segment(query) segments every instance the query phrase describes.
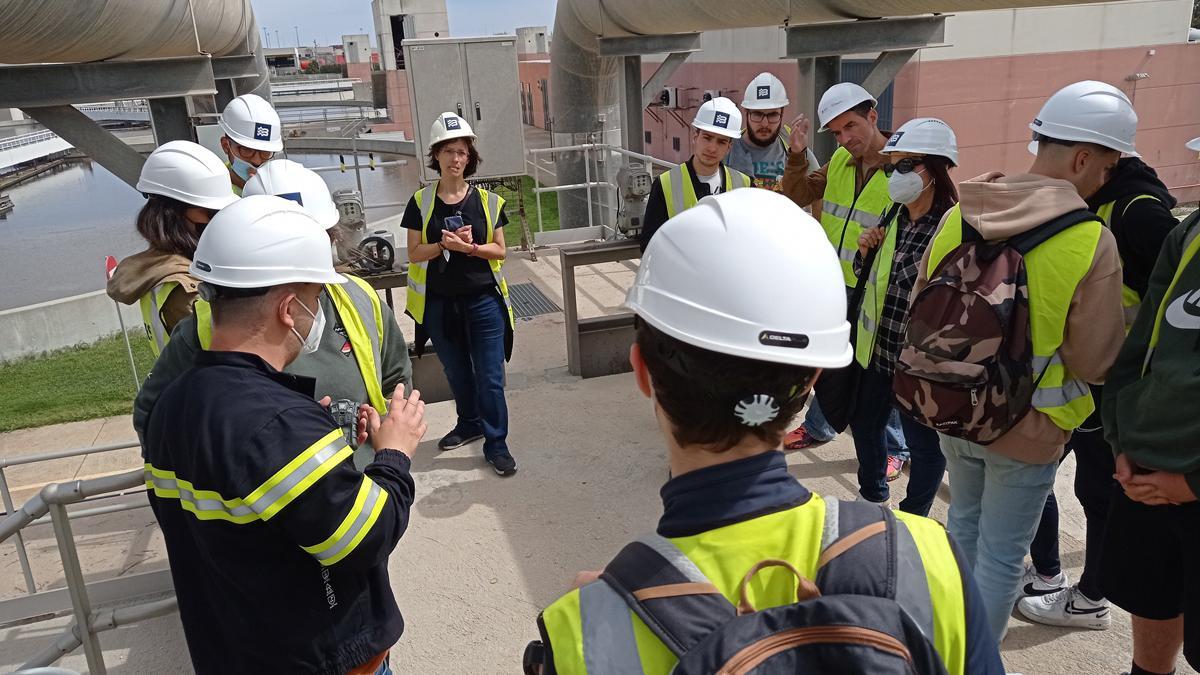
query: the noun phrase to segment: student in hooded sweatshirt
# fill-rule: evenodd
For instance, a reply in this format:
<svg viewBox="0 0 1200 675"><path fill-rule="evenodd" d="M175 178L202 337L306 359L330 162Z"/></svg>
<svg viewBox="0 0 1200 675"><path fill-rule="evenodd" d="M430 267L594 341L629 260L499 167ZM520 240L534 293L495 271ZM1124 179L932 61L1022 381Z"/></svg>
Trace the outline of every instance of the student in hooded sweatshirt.
<svg viewBox="0 0 1200 675"><path fill-rule="evenodd" d="M1047 499L1039 527L1030 550L1032 563L1026 566L1021 585L1020 613L1034 623L1105 630L1110 622L1109 605L1100 588L1100 559L1113 491L1117 487L1112 449L1105 440L1099 412L1103 387L1091 387L1098 408L1071 437L1066 450L1076 452L1074 492L1083 507L1087 532L1083 570L1077 584L1071 585L1061 566L1058 544L1058 507L1053 491ZM1133 322L1149 284L1150 275L1164 241L1178 222L1171 212L1176 202L1155 172L1138 157L1131 156L1120 159L1104 185L1086 201L1113 233L1123 267L1122 301L1127 329Z"/></svg>

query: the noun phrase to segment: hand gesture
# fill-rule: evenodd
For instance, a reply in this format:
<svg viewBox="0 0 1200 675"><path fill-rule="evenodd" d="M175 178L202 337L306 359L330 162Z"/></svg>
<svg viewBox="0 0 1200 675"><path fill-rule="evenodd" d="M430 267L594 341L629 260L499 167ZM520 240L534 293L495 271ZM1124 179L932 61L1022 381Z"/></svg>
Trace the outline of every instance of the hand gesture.
<svg viewBox="0 0 1200 675"><path fill-rule="evenodd" d="M442 235L442 244L448 250L462 253L466 253L471 249L471 245L463 240L456 232L448 230L443 230Z"/></svg>
<svg viewBox="0 0 1200 675"><path fill-rule="evenodd" d="M811 127L811 123L804 113L800 113L793 121L791 125L791 132L789 140L789 152L795 154L804 154L807 150L809 143L809 134Z"/></svg>
<svg viewBox="0 0 1200 675"><path fill-rule="evenodd" d="M866 256L870 250L879 246L885 238L886 233L884 227L873 227L863 231L858 241L858 248L861 255Z"/></svg>
<svg viewBox="0 0 1200 675"><path fill-rule="evenodd" d="M365 405L360 408L360 428L365 430L366 436L377 451L384 449L393 449L412 457L418 444L423 438L427 430L427 425L424 420L425 403L420 400L420 392L415 388L406 400L403 395L403 384L398 384L389 403L389 413L382 418L374 408Z"/></svg>
<svg viewBox="0 0 1200 675"><path fill-rule="evenodd" d="M473 233L471 225L464 225L463 227L459 228L454 233L467 244L473 244Z"/></svg>

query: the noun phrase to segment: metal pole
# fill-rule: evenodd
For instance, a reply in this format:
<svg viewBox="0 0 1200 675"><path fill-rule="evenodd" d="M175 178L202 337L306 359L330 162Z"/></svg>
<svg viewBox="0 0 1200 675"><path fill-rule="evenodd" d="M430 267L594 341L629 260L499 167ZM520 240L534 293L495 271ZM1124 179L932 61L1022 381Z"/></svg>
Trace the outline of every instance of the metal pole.
<svg viewBox="0 0 1200 675"><path fill-rule="evenodd" d="M121 329L121 332L127 348L127 353L135 386L135 392L140 392L140 387L141 381L136 368L136 363L132 351L127 329L119 305L115 299L113 302L118 318Z"/></svg>
<svg viewBox="0 0 1200 675"><path fill-rule="evenodd" d="M817 100L828 88L841 81L841 56L829 56L815 58L814 77L814 95ZM819 162L827 162L837 148L837 144L832 134L828 133L822 134L810 133L811 144ZM814 132L820 122L814 121L812 128Z"/></svg>
<svg viewBox="0 0 1200 675"><path fill-rule="evenodd" d="M354 159L354 166L357 188L361 197L363 194L363 189L361 179L361 171L359 157L357 154L357 139L358 131L355 129L355 134L352 140L352 151Z"/></svg>
<svg viewBox="0 0 1200 675"><path fill-rule="evenodd" d="M644 148L644 107L642 103L642 74L641 55L624 56L623 63L623 110L625 137L625 147L636 152L642 152Z"/></svg>
<svg viewBox="0 0 1200 675"><path fill-rule="evenodd" d="M583 151L584 153L585 177L587 200L588 224L589 229L593 227L593 208L592 201L591 178L590 147Z"/></svg>
<svg viewBox="0 0 1200 675"><path fill-rule="evenodd" d="M101 647L97 636L91 626L91 608L82 571L71 528L68 514L64 505L60 503L52 503L49 508L62 561L69 594L71 598L76 622L91 675L107 675Z"/></svg>
<svg viewBox="0 0 1200 675"><path fill-rule="evenodd" d="M29 561L24 541L20 529L14 534L20 566L24 575L28 593L33 595L36 591L36 586ZM0 496L2 496L6 514L13 514L15 509L3 466L0 466Z"/></svg>

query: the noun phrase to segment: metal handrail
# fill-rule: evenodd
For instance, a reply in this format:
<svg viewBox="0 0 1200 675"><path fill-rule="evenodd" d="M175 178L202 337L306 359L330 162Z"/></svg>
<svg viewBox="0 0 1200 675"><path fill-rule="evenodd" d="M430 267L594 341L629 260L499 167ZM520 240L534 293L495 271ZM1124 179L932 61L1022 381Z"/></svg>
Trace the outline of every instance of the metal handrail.
<svg viewBox="0 0 1200 675"><path fill-rule="evenodd" d="M0 142L0 151L8 150L35 144L51 140L58 138L57 134L48 130L43 130L10 138Z"/></svg>

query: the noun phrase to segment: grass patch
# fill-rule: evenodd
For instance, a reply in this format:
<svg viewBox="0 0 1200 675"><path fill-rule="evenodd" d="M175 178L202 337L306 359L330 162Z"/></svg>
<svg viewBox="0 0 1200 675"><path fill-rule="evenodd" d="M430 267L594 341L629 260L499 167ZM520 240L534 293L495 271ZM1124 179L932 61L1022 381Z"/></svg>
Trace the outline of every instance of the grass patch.
<svg viewBox="0 0 1200 675"><path fill-rule="evenodd" d="M521 234L517 195L515 191L507 188L499 188L494 191L506 200L505 212L509 219L509 223L505 228L505 239L508 246L520 245ZM536 233L538 228L537 196L533 193L534 179L529 176L522 176L521 184L527 223L531 233ZM543 231L556 231L560 229L559 221L558 198L557 193L544 193L541 197Z"/></svg>
<svg viewBox="0 0 1200 675"><path fill-rule="evenodd" d="M4 403L0 408L0 432L131 413L135 391L124 340L119 334L89 345L65 349L36 357L0 364L0 380L2 384ZM142 332L131 332L130 337L139 374L144 379L155 360L148 341Z"/></svg>

